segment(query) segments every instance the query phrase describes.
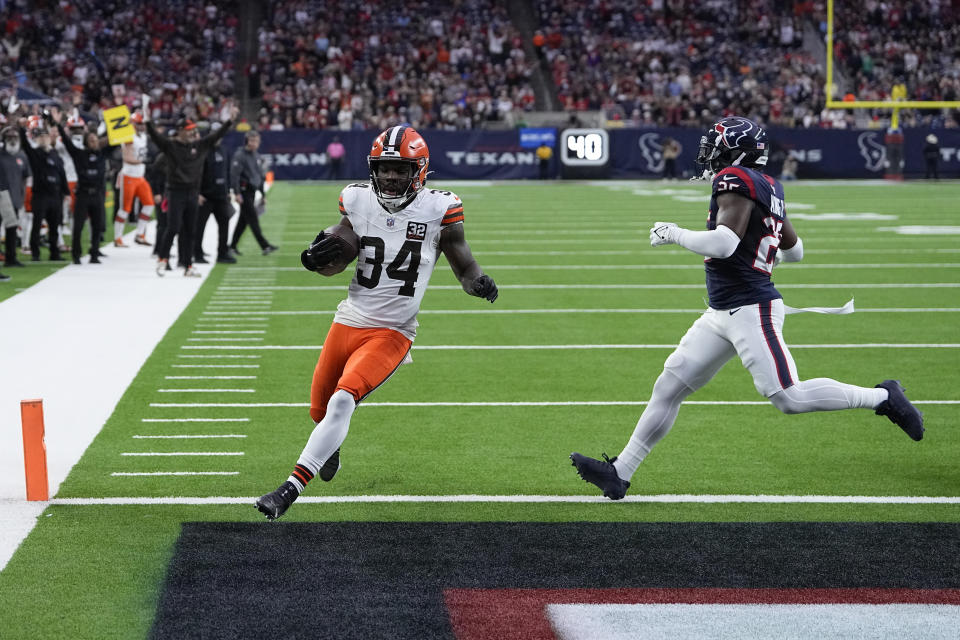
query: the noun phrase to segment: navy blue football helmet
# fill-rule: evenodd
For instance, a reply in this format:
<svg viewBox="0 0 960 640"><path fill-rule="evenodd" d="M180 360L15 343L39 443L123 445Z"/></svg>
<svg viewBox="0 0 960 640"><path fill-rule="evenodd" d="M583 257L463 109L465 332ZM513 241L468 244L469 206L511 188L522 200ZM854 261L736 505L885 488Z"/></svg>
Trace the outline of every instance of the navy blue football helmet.
<svg viewBox="0 0 960 640"><path fill-rule="evenodd" d="M742 166L752 168L760 168L766 165L770 147L765 130L756 123L744 117L726 117L714 124L701 138L697 159L698 171L704 175L716 173L729 166Z"/></svg>

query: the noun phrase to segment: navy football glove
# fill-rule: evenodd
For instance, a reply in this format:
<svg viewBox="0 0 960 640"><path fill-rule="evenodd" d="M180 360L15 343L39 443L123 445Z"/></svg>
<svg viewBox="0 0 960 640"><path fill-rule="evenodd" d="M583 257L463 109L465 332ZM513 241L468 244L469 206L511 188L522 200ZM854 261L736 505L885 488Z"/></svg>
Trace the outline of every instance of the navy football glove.
<svg viewBox="0 0 960 640"><path fill-rule="evenodd" d="M489 276L485 274L478 277L473 281L471 294L478 297L484 298L492 303L498 298L498 289L493 279Z"/></svg>

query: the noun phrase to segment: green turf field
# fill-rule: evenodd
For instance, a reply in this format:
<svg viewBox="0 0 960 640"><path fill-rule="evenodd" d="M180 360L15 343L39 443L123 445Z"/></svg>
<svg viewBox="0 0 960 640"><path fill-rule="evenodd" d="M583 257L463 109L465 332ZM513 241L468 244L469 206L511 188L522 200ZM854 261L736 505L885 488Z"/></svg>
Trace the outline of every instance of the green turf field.
<svg viewBox="0 0 960 640"><path fill-rule="evenodd" d="M498 281L501 296L494 305L465 295L441 259L426 295L411 364L403 367L356 412L343 451L343 468L333 483L313 482L303 496L594 496L597 492L578 478L567 458L571 451L617 454L626 443L663 361L705 304L701 259L677 247L650 248L647 230L658 219L702 229L708 185L530 183L450 187L464 199L467 237L481 266ZM312 370L336 305L343 298L350 274L327 279L300 269L298 255L319 229L336 222L339 186L278 184L270 194L264 233L282 250L263 258L248 236L239 264L213 268L198 295L155 350L94 442L60 488L57 499L192 497L251 498L234 504L59 504L51 506L0 576L0 637L34 637L38 632L82 638L142 638L150 628L161 582L182 521L260 521L251 500L286 479L312 428L307 409ZM789 306L839 306L854 296L858 312L847 316L790 315L783 329L802 378L831 377L863 386L898 377L927 416L927 436L916 444L890 422L866 410L785 417L758 396L748 374L735 359L682 409L674 428L639 468L629 495L863 496L960 497L960 438L956 404L960 399L960 229L957 216L960 184L786 184L787 211L805 244L804 262L778 266L773 277ZM652 521L960 521L959 504L608 502L565 503L363 502L312 503L302 499L283 521L383 520ZM899 234L893 228L923 225L953 229ZM145 436L206 435L218 438L145 438ZM223 475L117 475L212 472Z"/></svg>

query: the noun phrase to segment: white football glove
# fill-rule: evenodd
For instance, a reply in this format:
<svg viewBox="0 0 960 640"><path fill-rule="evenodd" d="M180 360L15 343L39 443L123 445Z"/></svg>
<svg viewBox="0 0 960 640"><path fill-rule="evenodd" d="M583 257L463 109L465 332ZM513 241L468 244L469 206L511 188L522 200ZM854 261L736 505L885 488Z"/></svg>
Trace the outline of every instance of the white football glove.
<svg viewBox="0 0 960 640"><path fill-rule="evenodd" d="M782 252L778 249L775 254L772 267L775 267L779 265L783 260Z"/></svg>
<svg viewBox="0 0 960 640"><path fill-rule="evenodd" d="M675 244L679 228L676 224L668 222L656 222L650 231L650 242L651 246L658 246L668 244Z"/></svg>

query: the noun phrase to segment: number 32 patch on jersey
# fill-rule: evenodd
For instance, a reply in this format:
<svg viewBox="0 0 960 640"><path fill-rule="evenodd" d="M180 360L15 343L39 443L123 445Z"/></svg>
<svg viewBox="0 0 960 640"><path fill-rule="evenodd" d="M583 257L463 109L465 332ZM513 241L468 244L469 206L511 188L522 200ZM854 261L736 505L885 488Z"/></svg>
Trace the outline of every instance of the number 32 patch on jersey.
<svg viewBox="0 0 960 640"><path fill-rule="evenodd" d="M406 234L406 238L410 240L418 240L423 241L425 238L427 227L426 223L408 222Z"/></svg>

